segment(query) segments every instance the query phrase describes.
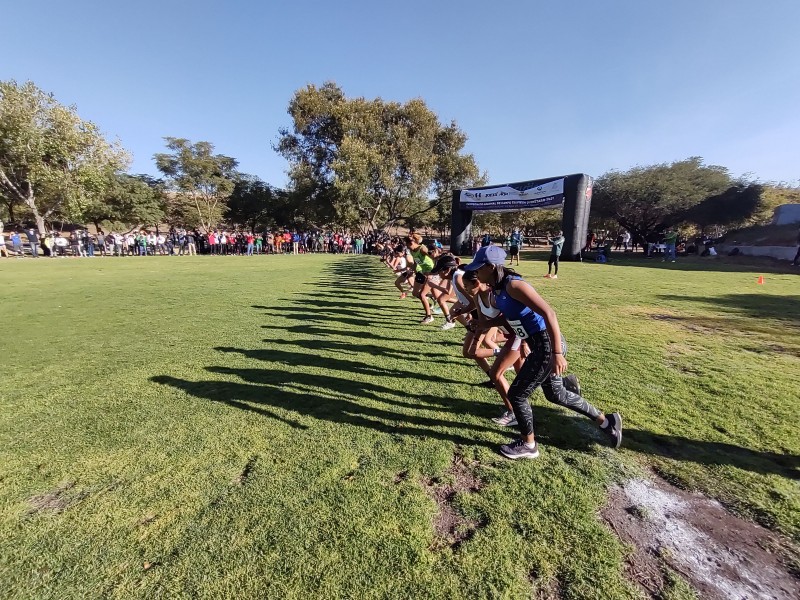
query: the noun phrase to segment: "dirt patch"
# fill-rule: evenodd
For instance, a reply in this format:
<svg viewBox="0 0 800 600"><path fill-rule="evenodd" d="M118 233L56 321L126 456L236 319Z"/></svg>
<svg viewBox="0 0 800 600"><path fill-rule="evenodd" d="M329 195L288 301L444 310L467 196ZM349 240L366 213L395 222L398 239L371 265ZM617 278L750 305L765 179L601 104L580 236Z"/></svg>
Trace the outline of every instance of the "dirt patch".
<svg viewBox="0 0 800 600"><path fill-rule="evenodd" d="M558 578L551 578L543 582L536 572L532 572L529 576L529 580L532 586L532 598L535 600L561 600L563 596L561 583Z"/></svg>
<svg viewBox="0 0 800 600"><path fill-rule="evenodd" d="M244 485L252 472L259 457L255 455L250 457L240 473L232 479L231 483L234 485Z"/></svg>
<svg viewBox="0 0 800 600"><path fill-rule="evenodd" d="M437 538L434 549L444 546L455 548L472 537L477 529L486 524L483 520L466 517L459 512L453 504L458 493L475 493L483 487L483 483L474 472L477 462L469 462L459 454L455 454L450 467L442 478L423 478L422 485L428 495L436 502L438 509L433 525Z"/></svg>
<svg viewBox="0 0 800 600"><path fill-rule="evenodd" d="M36 495L28 499L28 503L30 507L28 514L33 514L41 512L48 512L57 514L76 504L89 494L86 492L74 492L75 482L69 481L60 483L56 488L43 494Z"/></svg>
<svg viewBox="0 0 800 600"><path fill-rule="evenodd" d="M407 480L409 475L408 471L407 470L403 470L395 475L393 478L393 483L397 485Z"/></svg>
<svg viewBox="0 0 800 600"><path fill-rule="evenodd" d="M663 568L667 566L683 576L698 592L701 597L712 599L754 599L774 600L800 598L800 580L787 565L798 560L797 550L784 540L764 528L731 515L717 502L698 494L687 492L660 480L633 479L611 489L609 500L601 515L621 539L634 547L627 561L627 575L655 598L664 590Z"/></svg>

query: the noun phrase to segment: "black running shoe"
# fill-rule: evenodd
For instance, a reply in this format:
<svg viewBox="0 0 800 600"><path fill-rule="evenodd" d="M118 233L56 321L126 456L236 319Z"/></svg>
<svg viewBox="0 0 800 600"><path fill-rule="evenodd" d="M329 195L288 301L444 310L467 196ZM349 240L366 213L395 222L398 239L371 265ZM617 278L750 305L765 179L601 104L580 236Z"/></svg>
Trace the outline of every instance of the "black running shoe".
<svg viewBox="0 0 800 600"><path fill-rule="evenodd" d="M532 448L528 447L522 439L517 439L512 442L501 446L500 451L503 455L510 459L528 458L529 459L537 458L539 456L538 445L535 441Z"/></svg>
<svg viewBox="0 0 800 600"><path fill-rule="evenodd" d="M582 394L581 393L580 385L577 375L571 374L563 377L563 385L568 391L578 395Z"/></svg>
<svg viewBox="0 0 800 600"><path fill-rule="evenodd" d="M622 438L622 416L618 413L614 413L605 416L609 423L606 428L601 428L601 431L605 433L611 440L613 446L618 449L621 444Z"/></svg>

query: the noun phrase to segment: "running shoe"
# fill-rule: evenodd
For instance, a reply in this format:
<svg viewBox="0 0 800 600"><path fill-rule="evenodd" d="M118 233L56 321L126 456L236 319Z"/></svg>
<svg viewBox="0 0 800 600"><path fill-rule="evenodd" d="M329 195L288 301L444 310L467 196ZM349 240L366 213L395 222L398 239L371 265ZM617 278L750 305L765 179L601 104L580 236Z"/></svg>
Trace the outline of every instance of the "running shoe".
<svg viewBox="0 0 800 600"><path fill-rule="evenodd" d="M407 296L407 295L404 291L402 294L401 292L400 298L401 300L406 298Z"/></svg>
<svg viewBox="0 0 800 600"><path fill-rule="evenodd" d="M558 275L554 275L556 274L553 275L549 278L553 279L557 279L558 277Z"/></svg>
<svg viewBox="0 0 800 600"><path fill-rule="evenodd" d="M442 314L442 312L441 308L437 307L435 307L432 309L432 313L435 314Z"/></svg>
<svg viewBox="0 0 800 600"><path fill-rule="evenodd" d="M551 274L547 274L542 277L546 278L552 278L552 275Z"/></svg>
<svg viewBox="0 0 800 600"><path fill-rule="evenodd" d="M605 416L609 423L606 428L601 428L601 431L609 437L614 447L618 449L621 444L622 438L622 417L618 412Z"/></svg>
<svg viewBox="0 0 800 600"><path fill-rule="evenodd" d="M529 459L537 458L539 456L538 445L534 440L533 447L529 447L522 439L517 439L512 442L501 446L500 451L503 455L510 459L528 458Z"/></svg>
<svg viewBox="0 0 800 600"><path fill-rule="evenodd" d="M577 376L573 374L569 374L563 378L563 382L564 388L573 393L580 395L581 393L580 384Z"/></svg>
<svg viewBox="0 0 800 600"><path fill-rule="evenodd" d="M494 422L504 427L517 425L517 421L515 416L513 412L509 411L505 411L500 417L497 417L490 419Z"/></svg>
<svg viewBox="0 0 800 600"><path fill-rule="evenodd" d="M453 322L446 322L441 326L441 330L449 330L455 327L455 323Z"/></svg>
<svg viewBox="0 0 800 600"><path fill-rule="evenodd" d="M422 319L420 323L423 324L428 324L433 323L434 319L435 318L431 315L427 315Z"/></svg>

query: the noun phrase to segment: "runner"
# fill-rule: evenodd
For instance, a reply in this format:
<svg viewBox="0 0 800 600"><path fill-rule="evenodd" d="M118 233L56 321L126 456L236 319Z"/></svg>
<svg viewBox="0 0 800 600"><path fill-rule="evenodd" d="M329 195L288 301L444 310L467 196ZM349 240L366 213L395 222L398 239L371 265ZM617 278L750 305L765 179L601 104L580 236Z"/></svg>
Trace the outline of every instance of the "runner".
<svg viewBox="0 0 800 600"><path fill-rule="evenodd" d="M430 324L434 320L429 302L427 296L429 292L429 287L427 284L428 275L435 265L429 254L429 250L422 243L422 237L418 234L410 234L406 239L406 243L408 252L414 263L415 276L413 290L413 295L421 301L425 314L420 324Z"/></svg>
<svg viewBox="0 0 800 600"><path fill-rule="evenodd" d="M533 414L528 398L540 385L548 401L567 407L594 420L615 447L619 447L622 437L622 419L618 413L605 415L579 395L566 389L562 379L568 365L564 356L566 345L561 334L556 314L543 298L514 271L504 268L506 253L498 246L487 246L479 250L465 270L475 272L477 279L491 286L495 293L495 303L517 336L525 340L531 352L509 389L509 398L521 432L521 438L500 447L501 454L509 458L535 458L540 454L534 436ZM496 320L492 320L482 326L495 324Z"/></svg>
<svg viewBox="0 0 800 600"><path fill-rule="evenodd" d="M409 288L413 290L414 282L414 271L409 269L405 255L405 249L403 245L399 245L394 248L393 255L387 259L387 264L397 276L394 284L401 293L400 299L405 299L407 295L404 284L408 285Z"/></svg>

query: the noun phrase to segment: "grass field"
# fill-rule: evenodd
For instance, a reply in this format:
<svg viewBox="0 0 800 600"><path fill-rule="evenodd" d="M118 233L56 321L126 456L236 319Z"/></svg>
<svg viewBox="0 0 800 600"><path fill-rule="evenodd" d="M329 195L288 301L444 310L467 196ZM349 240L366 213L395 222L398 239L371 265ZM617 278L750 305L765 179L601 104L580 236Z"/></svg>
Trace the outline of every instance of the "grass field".
<svg viewBox="0 0 800 600"><path fill-rule="evenodd" d="M521 270L556 308L569 346L570 371L580 374L586 397L601 408L618 410L625 416L625 440L620 451L608 449L591 424L534 396L540 459L511 463L495 451L511 434L489 421L501 408L494 392L475 386L484 376L459 356L462 331L419 326L418 302L398 299L387 271L373 257L279 256L0 261L0 311L3 355L0 376L0 598L335 598L527 598L556 588L563 598L638 598L644 593L623 575L627 548L598 517L611 483L652 470L669 481L716 497L731 511L800 542L800 397L800 277L715 262L563 264L558 281L541 280L542 262L524 261ZM691 597L689 589L676 577L663 596Z"/></svg>

